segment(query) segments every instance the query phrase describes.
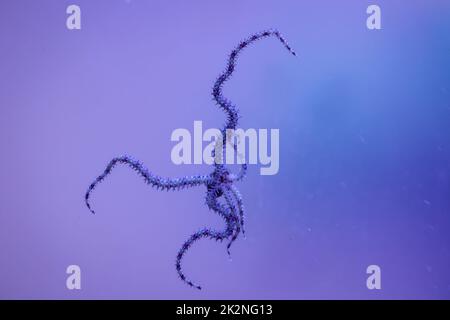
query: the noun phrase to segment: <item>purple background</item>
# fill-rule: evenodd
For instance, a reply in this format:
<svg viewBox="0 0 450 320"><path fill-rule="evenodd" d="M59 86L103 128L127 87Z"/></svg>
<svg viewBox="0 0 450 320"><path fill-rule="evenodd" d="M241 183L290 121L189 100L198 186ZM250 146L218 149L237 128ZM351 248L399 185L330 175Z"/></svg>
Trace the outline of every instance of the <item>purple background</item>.
<svg viewBox="0 0 450 320"><path fill-rule="evenodd" d="M182 299L239 298L309 299L314 298L347 299L450 298L450 1L443 1L236 1L86 1L7 1L0 2L0 196L0 298L178 298ZM239 184L247 211L247 239L238 238L232 250L233 261L229 263L224 245L205 240L196 244L183 261L186 274L206 289L200 292L189 288L178 279L174 267L175 255L186 238L200 227L223 228L222 220L205 208L203 187L167 194L150 188L128 169L121 167L94 192L92 203L98 214L90 215L83 201L85 190L112 157L126 153L142 160L154 173L170 177L211 172L207 166L175 166L170 159L172 129L193 127L193 120L203 120L205 128L221 126L225 117L212 103L210 93L214 78L224 69L226 56L239 40L252 33L270 27L277 27L301 56L295 60L273 39L260 42L242 55L237 72L224 91L242 109L242 128L280 128L280 172L274 176L259 176L259 167L251 166L248 178ZM82 6L82 31L70 31L65 28L66 8L72 2ZM369 31L365 25L367 5L375 3L382 7L382 31ZM82 291L68 291L65 286L67 265L78 264L82 270ZM382 266L382 290L367 290L365 270L370 263Z"/></svg>

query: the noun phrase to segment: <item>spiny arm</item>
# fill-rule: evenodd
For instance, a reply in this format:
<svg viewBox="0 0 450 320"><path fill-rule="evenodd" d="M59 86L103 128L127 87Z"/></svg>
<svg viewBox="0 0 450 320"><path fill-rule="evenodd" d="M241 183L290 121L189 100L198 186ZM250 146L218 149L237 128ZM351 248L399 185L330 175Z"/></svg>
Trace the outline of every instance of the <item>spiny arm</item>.
<svg viewBox="0 0 450 320"><path fill-rule="evenodd" d="M233 230L234 224L229 220L227 220L226 227L224 231L216 231L209 229L205 228L191 235L185 242L180 249L177 255L175 265L178 274L181 280L191 287L201 290L201 286L197 285L187 278L182 269L182 260L184 256L194 243L203 238L207 238L215 240L220 242L228 238L233 234ZM232 214L230 209L219 203L218 202L216 197L212 202L210 209L215 211L221 216L228 217Z"/></svg>
<svg viewBox="0 0 450 320"><path fill-rule="evenodd" d="M229 189L233 195L237 205L237 208L239 212L240 222L242 230L242 232L245 238L245 231L244 224L245 212L241 194L240 193L238 189L233 185L231 185Z"/></svg>
<svg viewBox="0 0 450 320"><path fill-rule="evenodd" d="M241 51L248 46L258 40L272 36L277 38L292 55L296 56L295 51L290 47L286 41L277 30L267 30L255 34L243 41L239 43L237 47L230 53L226 69L217 79L213 87L212 96L221 109L225 111L227 116L227 120L225 128L230 129L234 129L237 127L239 116L237 107L232 104L229 100L223 97L222 90L223 85L232 75L235 69L237 58Z"/></svg>
<svg viewBox="0 0 450 320"><path fill-rule="evenodd" d="M185 177L172 179L159 177L151 173L142 163L137 160L135 160L128 156L121 156L123 157L118 157L111 160L102 174L96 178L94 182L89 186L85 196L85 202L89 210L93 213L95 213L91 206L89 200L92 192L100 182L101 182L111 173L113 168L118 164L124 164L129 166L141 176L143 177L145 182L153 187L163 190L177 190L200 185L205 184L211 179L208 175L187 176Z"/></svg>
<svg viewBox="0 0 450 320"><path fill-rule="evenodd" d="M232 214L230 221L234 226L233 227L233 233L230 240L227 245L227 252L230 259L231 259L231 255L230 248L233 242L236 240L239 235L241 231L242 221L241 223L240 218L237 214L237 211L240 209L236 207L235 202L231 196L231 191L228 187L224 192L224 196L226 200L227 205L230 210L231 216Z"/></svg>

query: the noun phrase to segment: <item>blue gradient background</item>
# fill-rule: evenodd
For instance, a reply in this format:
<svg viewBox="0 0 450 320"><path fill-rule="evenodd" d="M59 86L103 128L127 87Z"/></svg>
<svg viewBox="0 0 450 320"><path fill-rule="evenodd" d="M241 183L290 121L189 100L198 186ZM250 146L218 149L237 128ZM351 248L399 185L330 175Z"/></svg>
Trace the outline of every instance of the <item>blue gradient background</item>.
<svg viewBox="0 0 450 320"><path fill-rule="evenodd" d="M348 299L450 298L450 1L416 1L137 1L29 1L2 1L0 5L0 151L0 298L89 298L210 299L214 298L295 299ZM127 168L120 168L94 192L93 203L98 215L91 215L83 203L84 191L112 157L126 153L141 159L153 172L167 177L210 172L207 166L175 166L170 159L170 133L176 128L192 128L194 120L203 120L205 128L221 126L224 116L212 103L210 93L214 78L224 69L226 56L239 40L252 33L270 27L278 28L300 55L295 60L273 39L260 42L242 55L237 72L224 91L242 109L242 128L280 128L280 172L274 176L259 176L259 168L251 165L248 178L239 184L247 210L247 240L239 239L233 247L233 261L229 263L224 245L204 240L195 245L183 261L186 274L206 288L199 293L178 280L174 266L176 252L187 237L202 226L223 228L222 221L205 208L203 187L167 194L149 188ZM366 7L374 2L382 7L382 31L369 31L366 27ZM78 264L82 270L82 291L69 291L65 287L67 265ZM66 30L66 7L75 2L82 9L82 31ZM365 269L372 263L382 267L382 290L367 290Z"/></svg>

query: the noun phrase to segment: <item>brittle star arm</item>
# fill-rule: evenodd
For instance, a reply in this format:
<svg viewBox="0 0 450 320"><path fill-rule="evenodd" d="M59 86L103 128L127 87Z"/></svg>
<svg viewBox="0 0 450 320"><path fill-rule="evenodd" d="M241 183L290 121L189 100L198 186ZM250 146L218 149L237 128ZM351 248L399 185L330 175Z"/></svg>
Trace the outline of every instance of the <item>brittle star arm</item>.
<svg viewBox="0 0 450 320"><path fill-rule="evenodd" d="M230 247L231 247L232 243L236 240L239 235L241 231L241 227L243 226L242 222L239 217L237 211L239 210L237 202L235 205L236 200L233 196L232 198L232 192L231 190L228 186L224 192L224 196L227 204L230 209L230 221L233 225L233 229L234 231L230 240L227 245L227 253L230 259L231 259Z"/></svg>
<svg viewBox="0 0 450 320"><path fill-rule="evenodd" d="M237 205L237 208L239 212L240 223L243 235L245 236L244 220L245 216L244 206L243 204L242 197L238 189L233 185L232 184L229 188L229 189L233 195Z"/></svg>
<svg viewBox="0 0 450 320"><path fill-rule="evenodd" d="M129 166L141 176L143 177L145 182L153 187L163 190L177 190L200 185L208 183L210 179L210 175L203 175L189 176L178 178L164 178L157 176L152 173L139 161L127 156L123 156L114 158L110 161L103 173L95 179L93 183L89 186L85 196L85 202L89 210L93 213L96 212L91 208L90 199L91 193L96 187L102 181L111 173L113 168L118 164L124 164Z"/></svg>
<svg viewBox="0 0 450 320"><path fill-rule="evenodd" d="M234 224L227 218L226 219L226 229L220 232L205 228L198 231L190 236L182 246L177 254L175 266L180 279L190 286L200 290L202 289L200 286L194 283L186 277L182 270L181 262L184 256L192 245L197 241L203 238L208 238L213 239L217 241L222 241L230 237L233 233ZM229 217L231 216L231 209L219 203L216 196L213 196L209 202L209 207L223 217Z"/></svg>
<svg viewBox="0 0 450 320"><path fill-rule="evenodd" d="M213 98L222 110L224 110L227 116L227 121L225 127L227 129L234 129L237 127L239 116L237 107L231 103L228 99L223 96L222 89L224 84L232 75L235 69L237 57L243 49L260 39L272 36L276 37L285 47L290 53L296 56L295 52L277 30L268 30L253 35L245 40L239 43L237 47L230 53L226 69L217 79L213 87L213 91L212 92Z"/></svg>
<svg viewBox="0 0 450 320"><path fill-rule="evenodd" d="M227 118L226 123L222 132L222 136L223 140L222 144L222 148L225 148L227 143L226 138L226 129L236 129L240 117L238 108L228 99L223 96L222 89L225 82L230 79L235 69L237 59L240 52L251 44L263 38L272 36L277 38L292 55L296 56L295 52L277 30L267 30L253 35L238 44L238 46L230 53L225 71L217 78L213 87L212 96L219 108L225 111ZM245 177L247 166L243 164L239 173L233 178L238 181ZM234 144L234 149L236 150L235 146Z"/></svg>

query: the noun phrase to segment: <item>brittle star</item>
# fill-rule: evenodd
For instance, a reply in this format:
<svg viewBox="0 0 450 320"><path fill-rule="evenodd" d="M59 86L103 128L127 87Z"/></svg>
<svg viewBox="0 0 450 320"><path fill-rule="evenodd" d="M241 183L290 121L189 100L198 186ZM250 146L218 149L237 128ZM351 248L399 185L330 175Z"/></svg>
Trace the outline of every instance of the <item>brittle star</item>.
<svg viewBox="0 0 450 320"><path fill-rule="evenodd" d="M111 160L104 171L89 187L85 196L85 202L90 211L94 213L89 200L92 190L110 174L113 168L118 164L126 164L143 177L146 183L161 190L177 190L202 185L206 186L206 205L225 220L226 228L222 231L217 231L206 228L200 230L189 237L182 246L177 254L175 266L178 274L182 281L194 288L201 289L199 285L195 284L186 277L181 268L181 263L184 256L193 243L202 238L209 238L218 241L228 240L227 252L230 256L230 248L241 232L245 236L244 223L244 208L241 195L234 183L241 180L245 177L247 169L245 162L241 166L239 172L235 174L230 172L221 161L214 161L214 171L208 175L200 175L177 178L164 178L153 174L139 161L127 156L121 156ZM242 50L259 39L275 36L292 55L296 54L277 30L268 30L253 35L238 44L229 55L226 69L215 81L212 92L212 96L219 108L225 112L227 118L224 126L221 131L222 135L222 140L219 146L217 157L222 155L227 144L226 133L229 129L235 130L238 124L239 115L237 107L222 95L222 88L225 82L230 78L234 71L237 58ZM215 149L211 155L216 159Z"/></svg>

